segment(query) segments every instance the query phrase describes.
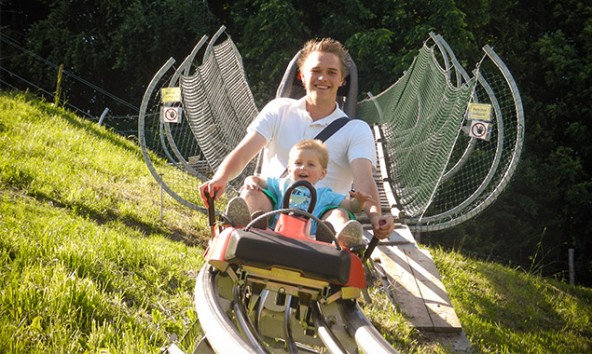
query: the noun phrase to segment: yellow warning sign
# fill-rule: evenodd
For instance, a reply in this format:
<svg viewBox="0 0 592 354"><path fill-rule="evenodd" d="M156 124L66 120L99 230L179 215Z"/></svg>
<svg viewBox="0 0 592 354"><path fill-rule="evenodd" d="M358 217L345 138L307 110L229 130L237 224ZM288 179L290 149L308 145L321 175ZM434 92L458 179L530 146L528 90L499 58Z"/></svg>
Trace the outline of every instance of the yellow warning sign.
<svg viewBox="0 0 592 354"><path fill-rule="evenodd" d="M491 121L492 118L491 113L492 108L491 104L475 103L469 103L468 108L468 119L475 120L487 121Z"/></svg>
<svg viewBox="0 0 592 354"><path fill-rule="evenodd" d="M161 102L164 103L180 102L181 100L181 92L180 87L167 87L165 88L161 88Z"/></svg>

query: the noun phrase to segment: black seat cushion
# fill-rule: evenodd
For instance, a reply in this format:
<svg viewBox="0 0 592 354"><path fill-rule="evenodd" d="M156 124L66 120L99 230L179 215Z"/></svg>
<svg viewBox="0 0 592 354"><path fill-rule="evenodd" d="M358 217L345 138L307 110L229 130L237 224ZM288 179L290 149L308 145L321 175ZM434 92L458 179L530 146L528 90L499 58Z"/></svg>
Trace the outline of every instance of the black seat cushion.
<svg viewBox="0 0 592 354"><path fill-rule="evenodd" d="M333 283L345 284L349 278L351 258L351 254L344 250L337 250L335 246L328 244L321 244L302 240L292 239L278 234L253 231L246 231L242 229L237 229L232 232L226 252L226 260L234 264L264 267L268 269L273 266L298 271L310 278L324 280Z"/></svg>

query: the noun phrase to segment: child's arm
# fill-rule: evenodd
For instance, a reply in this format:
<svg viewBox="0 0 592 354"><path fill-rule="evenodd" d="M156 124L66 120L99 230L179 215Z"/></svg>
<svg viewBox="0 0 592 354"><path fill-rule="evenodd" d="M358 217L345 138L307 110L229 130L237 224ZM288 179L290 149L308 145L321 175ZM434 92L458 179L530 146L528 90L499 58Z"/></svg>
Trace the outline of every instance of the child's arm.
<svg viewBox="0 0 592 354"><path fill-rule="evenodd" d="M365 203L370 202L375 203L371 196L365 193L358 191L351 191L349 194L350 198L345 198L340 205L342 207L347 209L353 213L357 213L363 210Z"/></svg>
<svg viewBox="0 0 592 354"><path fill-rule="evenodd" d="M243 188L247 189L248 190L259 190L267 188L267 182L266 180L256 176L249 176L247 177L246 177L243 184Z"/></svg>

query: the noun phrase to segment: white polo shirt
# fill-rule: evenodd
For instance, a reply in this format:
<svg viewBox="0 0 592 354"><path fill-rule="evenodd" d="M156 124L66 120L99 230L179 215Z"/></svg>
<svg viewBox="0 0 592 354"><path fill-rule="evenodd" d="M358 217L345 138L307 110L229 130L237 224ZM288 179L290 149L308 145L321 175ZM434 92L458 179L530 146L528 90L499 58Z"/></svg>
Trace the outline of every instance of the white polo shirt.
<svg viewBox="0 0 592 354"><path fill-rule="evenodd" d="M339 118L348 116L338 107L328 116L314 122L306 110L305 98L297 100L289 98L276 98L267 104L249 126L247 130L251 132L256 132L263 136L267 142L264 152L264 159L262 167L262 178L279 177L285 170L288 162L289 150L299 141L313 138L333 121ZM370 128L367 123L354 118L324 142L329 150L329 162L327 176L316 184L317 187L330 187L337 193L345 194L351 189L353 178L350 163L353 159L362 158L370 160L373 166L376 166L376 153L374 139Z"/></svg>

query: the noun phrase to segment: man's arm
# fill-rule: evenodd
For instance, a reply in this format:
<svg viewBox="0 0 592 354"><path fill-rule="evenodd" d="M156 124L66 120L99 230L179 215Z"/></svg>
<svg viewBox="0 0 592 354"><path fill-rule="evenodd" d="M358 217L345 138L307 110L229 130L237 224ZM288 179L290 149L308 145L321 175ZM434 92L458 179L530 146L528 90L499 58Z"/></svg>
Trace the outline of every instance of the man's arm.
<svg viewBox="0 0 592 354"><path fill-rule="evenodd" d="M236 148L227 155L212 178L208 181L202 184L199 188L202 199L207 206L207 201L204 195L206 191L216 200L224 193L227 183L239 175L245 167L258 152L265 146L266 142L265 138L257 132L249 132L241 141Z"/></svg>
<svg viewBox="0 0 592 354"><path fill-rule="evenodd" d="M356 189L370 196L374 200L365 203L364 210L370 220L375 236L381 239L387 238L390 235L394 228L394 222L392 216L388 215L382 215L378 190L372 173L373 169L372 164L369 160L363 158L353 159L350 165L353 173L353 182Z"/></svg>

